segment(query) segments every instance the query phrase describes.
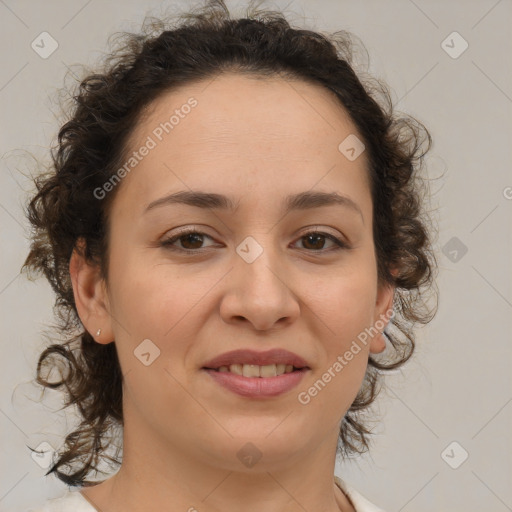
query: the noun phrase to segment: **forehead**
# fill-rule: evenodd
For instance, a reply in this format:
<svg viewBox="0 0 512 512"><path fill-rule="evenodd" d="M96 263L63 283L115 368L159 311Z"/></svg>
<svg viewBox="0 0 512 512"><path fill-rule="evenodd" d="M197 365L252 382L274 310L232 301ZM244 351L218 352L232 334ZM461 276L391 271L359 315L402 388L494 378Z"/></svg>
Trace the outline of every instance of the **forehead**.
<svg viewBox="0 0 512 512"><path fill-rule="evenodd" d="M122 181L122 188L133 188L140 202L147 204L163 193L186 189L208 189L236 196L251 194L257 195L273 193L287 195L296 189L301 192L312 188L348 192L361 196L368 190L367 163L365 153L352 162L340 152L339 146L347 137L355 135L362 139L348 114L331 91L319 85L277 77L258 77L228 73L186 85L165 93L148 105L128 140L126 158L144 146L151 147Z"/></svg>
<svg viewBox="0 0 512 512"><path fill-rule="evenodd" d="M180 146L207 142L213 137L216 142L227 144L232 142L245 149L267 140L277 140L284 145L289 141L301 140L304 152L313 150L331 149L343 133L357 133L356 127L334 93L321 85L279 76L266 77L231 73L227 73L191 83L163 93L146 107L130 138L132 144L150 134L159 141L172 133L175 142L180 142Z"/></svg>

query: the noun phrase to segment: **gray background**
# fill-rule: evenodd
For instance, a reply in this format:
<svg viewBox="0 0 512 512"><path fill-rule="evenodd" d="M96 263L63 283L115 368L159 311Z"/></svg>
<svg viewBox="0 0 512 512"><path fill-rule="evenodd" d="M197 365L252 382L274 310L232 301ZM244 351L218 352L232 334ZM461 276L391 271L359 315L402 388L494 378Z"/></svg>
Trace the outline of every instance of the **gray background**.
<svg viewBox="0 0 512 512"><path fill-rule="evenodd" d="M374 428L377 434L371 453L336 468L339 473L369 499L388 511L512 511L512 386L511 382L512 286L512 225L511 120L512 104L511 27L512 2L508 0L454 1L397 0L389 1L267 1L267 7L287 8L293 22L317 30L346 29L361 37L370 55L370 72L388 82L398 109L418 117L432 133L435 142L426 163L431 183L431 207L439 228L438 241L440 307L435 321L419 331L418 349L413 361L388 378L388 387L380 396L376 410L383 416ZM63 493L66 487L34 462L26 445L34 447L44 441L57 448L74 418L54 411L60 404L59 394L50 395L39 405L39 390L30 383L44 341L40 333L52 323L53 294L43 278L34 283L18 274L28 248L27 225L21 208L30 189L31 155L41 159L57 133L59 110L53 94L63 85L65 72L76 64L93 65L106 47L108 35L119 30L137 30L146 12L158 15L162 6L187 5L191 2L127 1L26 1L0 0L0 39L2 46L0 77L1 135L0 207L1 245L0 292L2 336L0 359L1 363L0 426L1 431L0 510L19 510ZM45 60L30 47L43 30L49 32L60 46ZM462 55L452 59L441 44L455 30L470 44ZM227 2L235 16L246 2ZM461 50L461 40L454 39L451 52Z"/></svg>

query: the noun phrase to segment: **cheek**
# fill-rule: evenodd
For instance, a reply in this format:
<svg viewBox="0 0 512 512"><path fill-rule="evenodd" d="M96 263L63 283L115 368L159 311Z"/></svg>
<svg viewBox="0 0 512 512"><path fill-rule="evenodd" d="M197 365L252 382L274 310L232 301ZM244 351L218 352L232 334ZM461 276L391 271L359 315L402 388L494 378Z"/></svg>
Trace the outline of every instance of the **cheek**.
<svg viewBox="0 0 512 512"><path fill-rule="evenodd" d="M185 279L179 269L171 272L166 264L148 264L148 257L143 255L137 257L133 255L117 263L110 272L110 294L112 299L111 306L112 313L125 328L124 335L128 332L131 337L154 337L161 340L183 316L187 314L204 293L201 287L195 285L189 278Z"/></svg>
<svg viewBox="0 0 512 512"><path fill-rule="evenodd" d="M140 375L145 387L154 388L158 392L159 379L163 379L162 384L172 377L164 372L168 371L182 382L186 377L191 351L197 342L201 326L206 323L209 312L205 310L205 291L211 288L219 278L209 277L213 281L208 285L204 279L164 263L148 265L147 256L137 258L133 255L120 262L110 273L111 289L110 294L112 298L111 307L116 345L123 373L133 370L132 379L145 370L151 371ZM140 363L145 359L137 359L137 355L153 361L147 368ZM141 356L149 352L149 356Z"/></svg>
<svg viewBox="0 0 512 512"><path fill-rule="evenodd" d="M374 312L376 297L376 276L371 266L358 265L349 269L344 268L321 279L308 280L309 289L314 291L307 292L309 304L314 310L319 319L323 320L327 328L326 332L331 334L338 343L346 342L350 338L356 337L360 332L370 325Z"/></svg>
<svg viewBox="0 0 512 512"><path fill-rule="evenodd" d="M297 399L301 411L311 417L321 418L329 425L334 425L340 421L346 413L355 399L364 379L368 357L367 349L357 348L350 350L350 343L343 348L339 342L338 348L330 351L327 362L323 367L318 369L313 378L298 390Z"/></svg>
<svg viewBox="0 0 512 512"><path fill-rule="evenodd" d="M321 321L322 341L325 356L319 369L315 389L310 389L310 396L316 394L324 396L317 401L331 404L337 408L343 406L349 407L356 395L364 378L367 365L371 338L369 333L375 305L375 284L372 277L372 273L367 267L364 272L354 272L335 279L325 280L316 287L314 294L310 294L310 307Z"/></svg>

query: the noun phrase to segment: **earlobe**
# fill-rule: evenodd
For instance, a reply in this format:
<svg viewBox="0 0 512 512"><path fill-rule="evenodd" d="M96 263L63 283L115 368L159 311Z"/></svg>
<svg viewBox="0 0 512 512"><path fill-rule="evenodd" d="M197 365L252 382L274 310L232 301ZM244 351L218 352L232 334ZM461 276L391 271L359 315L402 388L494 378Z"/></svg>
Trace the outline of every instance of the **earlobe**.
<svg viewBox="0 0 512 512"><path fill-rule="evenodd" d="M108 344L114 340L112 325L105 283L98 265L89 262L85 259L83 245L80 245L74 249L70 260L69 269L73 290L76 307L81 321L85 328L99 344Z"/></svg>

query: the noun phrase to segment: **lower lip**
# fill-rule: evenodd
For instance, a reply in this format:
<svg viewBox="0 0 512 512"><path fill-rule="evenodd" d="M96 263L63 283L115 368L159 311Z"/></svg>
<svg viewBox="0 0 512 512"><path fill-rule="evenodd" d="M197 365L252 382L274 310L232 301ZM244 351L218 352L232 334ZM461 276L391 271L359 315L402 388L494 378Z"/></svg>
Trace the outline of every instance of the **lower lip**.
<svg viewBox="0 0 512 512"><path fill-rule="evenodd" d="M298 385L308 370L307 367L303 369L273 377L246 377L230 372L221 372L210 369L204 369L216 382L225 388L239 395L246 397L270 397L280 395L291 390Z"/></svg>

